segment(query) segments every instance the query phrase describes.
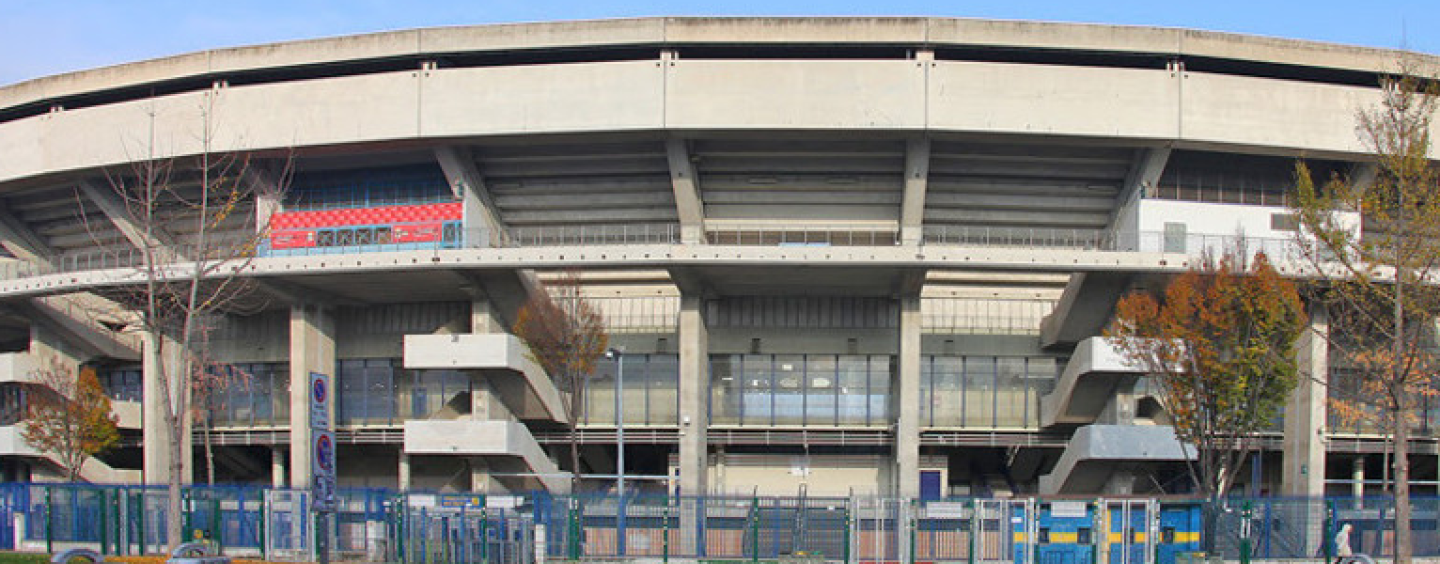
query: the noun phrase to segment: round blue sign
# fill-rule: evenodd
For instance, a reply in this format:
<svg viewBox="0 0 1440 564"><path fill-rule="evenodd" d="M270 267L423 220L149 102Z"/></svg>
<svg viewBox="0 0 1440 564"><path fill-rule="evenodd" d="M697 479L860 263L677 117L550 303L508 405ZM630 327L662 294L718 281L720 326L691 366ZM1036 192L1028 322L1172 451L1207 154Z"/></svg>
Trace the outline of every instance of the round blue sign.
<svg viewBox="0 0 1440 564"><path fill-rule="evenodd" d="M329 435L320 435L315 442L315 455L317 463L321 468L327 471L331 470L333 466L334 448Z"/></svg>
<svg viewBox="0 0 1440 564"><path fill-rule="evenodd" d="M325 380L322 378L314 378L312 382L312 395L315 402L322 403L326 400L326 393L327 395Z"/></svg>

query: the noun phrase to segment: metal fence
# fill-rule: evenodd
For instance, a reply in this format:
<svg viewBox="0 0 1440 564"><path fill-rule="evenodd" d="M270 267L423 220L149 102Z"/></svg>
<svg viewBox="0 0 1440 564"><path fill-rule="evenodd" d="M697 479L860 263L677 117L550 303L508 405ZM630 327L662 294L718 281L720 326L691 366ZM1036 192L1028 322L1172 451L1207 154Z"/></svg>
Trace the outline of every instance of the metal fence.
<svg viewBox="0 0 1440 564"><path fill-rule="evenodd" d="M1036 499L969 499L917 500L861 497L669 496L559 496L542 493L498 496L355 489L341 491L336 515L326 521L334 559L420 564L469 562L535 564L548 560L654 560L783 562L1027 564L1090 562L1098 564L1175 564L1205 546L1226 560L1318 560L1330 557L1336 532L1350 524L1352 549L1383 559L1394 557L1394 500L1387 498L1237 498L1207 507L1199 501L1135 499L1054 500ZM44 484L0 484L0 549L53 552L81 545L112 555L156 554L166 548L166 493L163 487ZM317 519L310 511L308 492L246 486L186 487L182 519L187 537L209 539L226 554L278 561L312 561L315 557ZM1440 498L1413 499L1413 554L1422 557L1440 557Z"/></svg>

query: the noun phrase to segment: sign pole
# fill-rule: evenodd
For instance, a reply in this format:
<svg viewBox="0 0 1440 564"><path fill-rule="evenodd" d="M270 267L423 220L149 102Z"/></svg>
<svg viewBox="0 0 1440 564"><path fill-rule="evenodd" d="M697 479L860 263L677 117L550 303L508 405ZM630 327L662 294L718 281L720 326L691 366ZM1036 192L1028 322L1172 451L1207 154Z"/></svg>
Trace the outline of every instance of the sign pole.
<svg viewBox="0 0 1440 564"><path fill-rule="evenodd" d="M318 564L329 564L329 522L328 515L336 510L336 469L337 449L329 411L331 389L329 376L313 371L310 376L310 389L311 461L311 502L316 530L315 540Z"/></svg>

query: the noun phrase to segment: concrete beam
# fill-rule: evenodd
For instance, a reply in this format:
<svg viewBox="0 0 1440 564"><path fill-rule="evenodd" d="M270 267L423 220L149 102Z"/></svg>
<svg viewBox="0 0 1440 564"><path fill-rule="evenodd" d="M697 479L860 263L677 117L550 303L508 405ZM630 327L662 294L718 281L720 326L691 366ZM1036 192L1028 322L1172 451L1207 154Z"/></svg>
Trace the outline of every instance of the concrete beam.
<svg viewBox="0 0 1440 564"><path fill-rule="evenodd" d="M468 148L444 146L435 148L435 156L446 177L454 195L462 200L464 213L463 217L468 243L472 246L490 247L499 246L508 238L508 231L489 192L483 176ZM480 241L469 241L470 237L479 237Z"/></svg>
<svg viewBox="0 0 1440 564"><path fill-rule="evenodd" d="M290 484L292 488L305 489L311 486L311 431L309 417L309 382L311 371L331 375L332 390L339 390L339 383L336 373L335 323L333 314L324 306L294 306L290 312L290 407ZM332 391L328 399L329 420L334 423L336 393Z"/></svg>
<svg viewBox="0 0 1440 564"><path fill-rule="evenodd" d="M31 321L42 325L66 341L81 347L94 356L130 360L140 360L142 352L141 342L128 335L120 335L99 323L97 317L103 315L101 308L105 306L102 299L95 296L83 295L93 299L93 303L79 304L62 297L50 297L34 298L23 304L15 304L16 308L26 312Z"/></svg>
<svg viewBox="0 0 1440 564"><path fill-rule="evenodd" d="M1095 271L1091 272L1078 272L1072 275L1053 311L1042 320L1040 330L1040 346L1047 348L1075 343L1100 334L1109 320L1115 304L1129 287L1134 274L1122 271L1118 272Z"/></svg>
<svg viewBox="0 0 1440 564"><path fill-rule="evenodd" d="M83 179L78 184L86 197L95 203L132 245L142 250L146 249L176 257L182 256L177 252L174 238L157 226L145 226L133 215L123 197L110 187L102 185L90 179Z"/></svg>
<svg viewBox="0 0 1440 564"><path fill-rule="evenodd" d="M1148 191L1156 187L1163 173L1172 151L1169 147L1137 149L1121 190L1117 197L1107 222L1111 229L1115 229L1117 220L1136 201L1143 198Z"/></svg>
<svg viewBox="0 0 1440 564"><path fill-rule="evenodd" d="M931 149L930 138L907 139L900 230L900 240L903 245L917 245L923 240L923 218L928 186L928 177Z"/></svg>
<svg viewBox="0 0 1440 564"><path fill-rule="evenodd" d="M681 243L686 244L703 244L705 239L705 217L700 182L684 139L671 138L666 140L666 149L674 198L681 227Z"/></svg>
<svg viewBox="0 0 1440 564"><path fill-rule="evenodd" d="M45 264L50 264L58 252L47 244L44 240L8 209L0 209L0 244L8 251L15 256L22 259Z"/></svg>

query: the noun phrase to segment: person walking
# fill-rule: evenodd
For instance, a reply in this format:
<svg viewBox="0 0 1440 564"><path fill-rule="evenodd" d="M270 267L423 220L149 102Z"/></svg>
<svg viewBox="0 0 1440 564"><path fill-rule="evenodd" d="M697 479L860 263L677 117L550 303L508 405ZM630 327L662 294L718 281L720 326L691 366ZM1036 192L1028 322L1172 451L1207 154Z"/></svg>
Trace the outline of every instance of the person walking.
<svg viewBox="0 0 1440 564"><path fill-rule="evenodd" d="M1336 557L1335 564L1340 564L1354 555L1350 543L1350 537L1351 525L1347 523L1343 525L1337 533L1334 538L1335 553Z"/></svg>

